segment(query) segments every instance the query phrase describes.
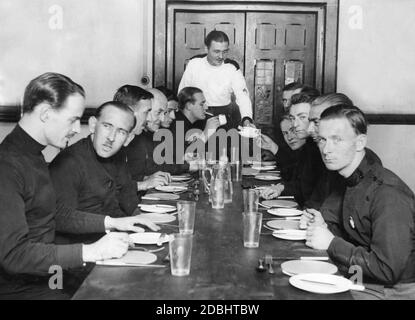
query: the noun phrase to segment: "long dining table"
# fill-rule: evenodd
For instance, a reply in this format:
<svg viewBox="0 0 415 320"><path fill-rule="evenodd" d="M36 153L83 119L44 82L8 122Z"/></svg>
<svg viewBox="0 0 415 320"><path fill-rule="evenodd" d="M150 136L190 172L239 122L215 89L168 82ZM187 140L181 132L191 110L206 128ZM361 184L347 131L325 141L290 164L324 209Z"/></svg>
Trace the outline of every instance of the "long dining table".
<svg viewBox="0 0 415 320"><path fill-rule="evenodd" d="M243 183L235 181L232 203L226 204L224 209L212 209L206 194L201 191L197 201L190 275L182 277L171 276L170 265L164 259L168 253L168 243L165 243L165 249L157 253L157 264L165 264L166 268L136 267L120 267L96 265L75 294L73 299L126 299L149 300L288 300L333 299L352 299L350 292L326 295L307 292L294 287L289 282L289 276L283 274L280 265L288 258L306 256L327 256L327 252L310 249L306 246L304 241L293 241L277 239L272 235L272 231L262 227L259 248L244 248L243 243L243 223L242 219L243 205L242 188L259 183L252 178L244 178ZM273 265L274 273L257 271L258 263L268 253L275 258ZM161 231L169 234L178 232L178 227L170 225L161 225ZM275 217L269 214L266 209L260 209L263 214L263 223ZM195 199L195 192L181 194L181 199ZM175 205L175 201L163 201L162 203ZM148 200L144 203L161 203ZM171 224L178 224L177 220Z"/></svg>

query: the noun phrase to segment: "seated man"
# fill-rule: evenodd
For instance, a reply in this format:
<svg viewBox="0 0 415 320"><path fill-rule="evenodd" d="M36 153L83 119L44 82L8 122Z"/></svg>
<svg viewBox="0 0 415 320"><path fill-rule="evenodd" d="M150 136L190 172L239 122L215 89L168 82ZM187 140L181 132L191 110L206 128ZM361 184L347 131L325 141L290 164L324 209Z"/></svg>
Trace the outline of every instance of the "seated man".
<svg viewBox="0 0 415 320"><path fill-rule="evenodd" d="M152 102L154 97L152 93L137 86L125 85L118 89L114 96L114 101L122 102L132 108L136 117L137 124L134 130L135 137L131 144L138 145L137 149L142 148L142 151L152 148L152 142L140 137L143 133L147 135L144 129L146 129L149 120L156 131L161 122L161 118L164 119L164 109L159 107L156 112L152 107ZM134 168L129 167L132 177L137 183L137 189L144 191L161 185L165 185L169 183L169 174L164 172L158 171L145 177L141 170L134 171ZM130 161L144 164L148 155L148 152L138 152L130 155Z"/></svg>
<svg viewBox="0 0 415 320"><path fill-rule="evenodd" d="M343 183L336 186L321 208L321 213L313 209L304 215L302 222L308 224L306 244L314 249L327 250L330 257L341 269L346 271L354 265L362 272L364 282L380 284L384 287L375 296L382 298L415 298L415 198L413 193L403 181L392 172L382 166L376 159L366 152L367 134L367 123L364 115L359 108L345 105L338 105L325 110L321 115L318 138L319 148L325 165L329 170L336 171L343 177ZM371 293L369 284L364 294ZM358 297L364 297L359 292Z"/></svg>
<svg viewBox="0 0 415 320"><path fill-rule="evenodd" d="M163 86L159 86L154 89L156 89L163 93L164 95L167 99L167 110L165 114L164 121L161 122L161 127L166 128L170 128L171 124L174 122L176 113L177 113L178 109L178 99L175 93L171 90Z"/></svg>
<svg viewBox="0 0 415 320"><path fill-rule="evenodd" d="M308 128L308 120L311 102L315 98L301 93L293 96L293 103L290 109L290 117L295 134L299 140L306 140L306 142L301 148L298 157L298 163L293 169L292 175L290 179L271 187L262 190L261 194L264 198L268 199L277 197L281 195L293 195L301 206L309 199L324 169L324 167L317 147L311 138L310 140L307 130Z"/></svg>
<svg viewBox="0 0 415 320"><path fill-rule="evenodd" d="M138 181L148 179L149 176L156 174L165 178L164 184L168 184L170 181L170 174L180 174L189 171L189 163L179 164L169 163L157 164L153 154L155 148L161 141L155 141L153 136L156 131L158 131L161 123L164 119L167 108L167 99L158 89L149 89L149 92L153 94L152 104L152 108L148 115L145 129L141 135L135 137L135 139L130 143L126 149L128 166L134 180Z"/></svg>
<svg viewBox="0 0 415 320"><path fill-rule="evenodd" d="M297 82L293 82L283 87L282 99L284 110L285 112L289 112L289 110L292 104L292 98L295 94L304 93L310 96L316 97L320 96L320 92L316 89L308 85L302 84Z"/></svg>
<svg viewBox="0 0 415 320"><path fill-rule="evenodd" d="M206 115L207 107L205 98L203 93L200 89L192 87L185 87L180 92L178 97L179 101L179 110L176 115L176 121L172 130L176 133L179 124L183 126L184 134L183 136L186 137L186 133L193 129L198 129L203 131L203 136L199 136L205 143L209 138L217 129L220 125L218 117L211 117L206 121ZM192 140L188 140L189 143Z"/></svg>
<svg viewBox="0 0 415 320"><path fill-rule="evenodd" d="M89 127L91 135L81 140L59 153L52 162L49 167L51 178L54 185L57 197L57 203L71 209L71 213L62 218L73 224L81 224L85 223L83 215L77 215L77 210L108 216L115 218L132 216L137 208L138 201L137 188L127 169L125 153L119 151L135 137L132 132L136 124L134 113L128 106L120 102L107 102L98 108L95 115L89 119ZM94 239L93 234L83 237L69 236L71 240L88 239ZM155 225L143 222L155 229Z"/></svg>
<svg viewBox="0 0 415 320"><path fill-rule="evenodd" d="M332 106L341 104L344 105L353 106L353 102L345 95L341 93L332 93L317 97L312 103L309 116L309 121L308 132L315 142L317 142L319 122L322 112ZM328 196L333 188L335 186L340 183L341 177L337 172L325 169L322 174L312 194L305 205L308 208L319 209L321 205ZM371 150L367 149L367 152L372 152Z"/></svg>
<svg viewBox="0 0 415 320"><path fill-rule="evenodd" d="M293 152L294 157L295 161L285 163L281 161L281 150L279 148L276 156L279 166L281 174L282 179L286 181L290 181L293 177L293 175L299 162L301 155L301 151L307 140L298 138L293 127L291 119L288 114L282 117L280 125L281 130L284 140L287 145Z"/></svg>
<svg viewBox="0 0 415 320"><path fill-rule="evenodd" d="M82 212L76 213L85 216L83 224L69 224L63 217L73 214L73 209L56 205L56 196L47 165L41 152L47 145L63 149L71 137L80 132L80 119L84 110L85 99L84 89L67 77L56 73L46 73L32 80L26 88L23 101L23 116L11 133L4 139L0 147L0 299L62 299L71 297L61 290L51 290L48 285L51 267L59 267L66 270L83 266L85 262L94 262L105 259L118 258L128 252L129 238L126 233L109 233L95 243L87 244L55 245L55 231L82 233L98 232L102 233L113 228L128 231L136 231L134 224L140 220L133 217L114 219L108 217Z"/></svg>

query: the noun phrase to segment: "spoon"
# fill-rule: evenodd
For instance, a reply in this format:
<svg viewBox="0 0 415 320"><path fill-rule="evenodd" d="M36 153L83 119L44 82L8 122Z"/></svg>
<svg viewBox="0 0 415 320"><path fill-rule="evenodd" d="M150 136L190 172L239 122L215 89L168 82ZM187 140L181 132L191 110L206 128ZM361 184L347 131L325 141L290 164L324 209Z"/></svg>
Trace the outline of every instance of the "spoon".
<svg viewBox="0 0 415 320"><path fill-rule="evenodd" d="M274 272L272 264L273 264L273 260L271 255L267 254L266 256L265 254L265 262L268 266L268 272L269 274L273 274L276 272Z"/></svg>
<svg viewBox="0 0 415 320"><path fill-rule="evenodd" d="M257 268L255 269L259 272L263 272L267 270L266 269L263 264L264 262L264 260L263 259L259 259L258 262L259 264Z"/></svg>

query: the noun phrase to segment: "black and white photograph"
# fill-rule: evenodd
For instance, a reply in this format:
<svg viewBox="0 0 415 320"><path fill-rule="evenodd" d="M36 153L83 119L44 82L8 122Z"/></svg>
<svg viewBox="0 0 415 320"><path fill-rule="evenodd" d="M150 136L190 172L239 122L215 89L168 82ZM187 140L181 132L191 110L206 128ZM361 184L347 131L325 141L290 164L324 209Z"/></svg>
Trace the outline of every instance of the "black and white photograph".
<svg viewBox="0 0 415 320"><path fill-rule="evenodd" d="M146 318L194 319L207 317L263 319L277 300L415 300L415 140L415 0L214 0L0 0L0 300L140 300Z"/></svg>

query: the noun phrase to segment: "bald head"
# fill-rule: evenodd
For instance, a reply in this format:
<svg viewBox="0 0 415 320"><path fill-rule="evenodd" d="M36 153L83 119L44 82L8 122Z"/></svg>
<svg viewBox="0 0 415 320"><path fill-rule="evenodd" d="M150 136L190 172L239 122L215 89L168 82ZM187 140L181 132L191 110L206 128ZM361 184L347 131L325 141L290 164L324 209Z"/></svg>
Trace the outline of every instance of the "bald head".
<svg viewBox="0 0 415 320"><path fill-rule="evenodd" d="M167 105L168 101L165 95L161 91L157 89L152 88L147 90L149 93L153 94L152 105L152 109L148 114L146 127L150 132L155 132L159 129L161 121L164 121L165 114L167 110Z"/></svg>

